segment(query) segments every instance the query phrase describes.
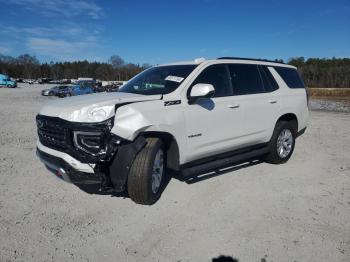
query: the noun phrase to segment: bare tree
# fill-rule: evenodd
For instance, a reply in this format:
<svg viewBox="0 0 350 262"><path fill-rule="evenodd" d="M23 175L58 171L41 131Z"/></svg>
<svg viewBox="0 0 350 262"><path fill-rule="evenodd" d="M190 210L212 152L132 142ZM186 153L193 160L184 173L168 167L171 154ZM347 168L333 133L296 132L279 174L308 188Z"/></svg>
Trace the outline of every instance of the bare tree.
<svg viewBox="0 0 350 262"><path fill-rule="evenodd" d="M109 62L112 66L114 68L118 68L124 65L125 65L125 61L118 55L112 55L109 60Z"/></svg>

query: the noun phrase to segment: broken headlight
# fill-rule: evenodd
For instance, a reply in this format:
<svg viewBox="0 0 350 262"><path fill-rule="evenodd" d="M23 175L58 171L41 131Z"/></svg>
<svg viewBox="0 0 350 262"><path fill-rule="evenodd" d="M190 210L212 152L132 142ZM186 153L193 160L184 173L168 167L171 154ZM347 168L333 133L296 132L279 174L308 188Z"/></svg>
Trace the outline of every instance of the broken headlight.
<svg viewBox="0 0 350 262"><path fill-rule="evenodd" d="M104 146L102 142L102 132L93 132L77 131L73 131L73 141L76 148L81 150L89 154L94 156L99 154Z"/></svg>
<svg viewBox="0 0 350 262"><path fill-rule="evenodd" d="M73 145L75 150L86 153L93 157L99 157L99 159L104 159L111 151L111 145L115 145L110 143L113 136L110 133L114 123L114 117L113 117L99 123L84 123L78 124L72 128L72 132L71 134Z"/></svg>

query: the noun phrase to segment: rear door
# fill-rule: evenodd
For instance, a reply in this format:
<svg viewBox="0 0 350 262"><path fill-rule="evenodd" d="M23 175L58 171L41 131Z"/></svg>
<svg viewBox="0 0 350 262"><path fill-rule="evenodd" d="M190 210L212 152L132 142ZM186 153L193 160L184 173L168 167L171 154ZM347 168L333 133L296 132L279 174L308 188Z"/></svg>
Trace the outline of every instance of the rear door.
<svg viewBox="0 0 350 262"><path fill-rule="evenodd" d="M277 77L276 75L277 81L283 81L285 85L281 84L285 87L283 95L280 100L281 100L281 105L283 105L283 109L284 113L292 113L296 114L298 121L298 131L306 127L308 120L309 113L308 110L308 96L307 91L303 82L301 78L296 69L297 68L279 67L275 66L271 71L275 70L278 75Z"/></svg>
<svg viewBox="0 0 350 262"><path fill-rule="evenodd" d="M184 109L186 121L186 130L187 150L188 152L186 162L210 156L232 150L239 143L239 139L244 133L244 128L242 124L243 120L243 112L236 102L236 97L234 97L228 69L227 65L223 64L216 64L205 68L195 80L192 84L188 91L188 96L193 85L200 83L212 84L215 89L215 94L213 98L200 99L196 104L187 104Z"/></svg>
<svg viewBox="0 0 350 262"><path fill-rule="evenodd" d="M279 109L278 92L278 85L273 88L267 82L272 80L265 75L268 73L267 68L254 64L230 64L229 68L234 94L237 98L237 102L240 106L244 116L242 125L244 125L245 131L241 139L241 146L248 146L268 142L271 136Z"/></svg>

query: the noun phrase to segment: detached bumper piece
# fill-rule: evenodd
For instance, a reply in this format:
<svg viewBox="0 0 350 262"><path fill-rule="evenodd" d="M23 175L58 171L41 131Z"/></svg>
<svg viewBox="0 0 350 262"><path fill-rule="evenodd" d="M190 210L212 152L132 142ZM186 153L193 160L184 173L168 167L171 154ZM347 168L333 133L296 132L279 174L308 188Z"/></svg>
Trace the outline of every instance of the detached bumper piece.
<svg viewBox="0 0 350 262"><path fill-rule="evenodd" d="M49 170L59 178L67 182L75 184L99 184L102 182L102 178L100 175L93 173L87 173L79 171L75 169L62 159L45 153L37 149L37 155L42 162L44 163L48 170Z"/></svg>

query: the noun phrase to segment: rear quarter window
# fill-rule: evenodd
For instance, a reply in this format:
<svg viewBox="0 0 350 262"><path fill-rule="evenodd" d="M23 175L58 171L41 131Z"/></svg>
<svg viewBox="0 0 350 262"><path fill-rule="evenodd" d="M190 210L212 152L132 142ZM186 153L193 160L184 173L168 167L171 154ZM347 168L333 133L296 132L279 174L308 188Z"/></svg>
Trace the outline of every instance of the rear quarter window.
<svg viewBox="0 0 350 262"><path fill-rule="evenodd" d="M273 67L282 78L289 88L305 88L304 84L301 78L296 69L283 67Z"/></svg>

